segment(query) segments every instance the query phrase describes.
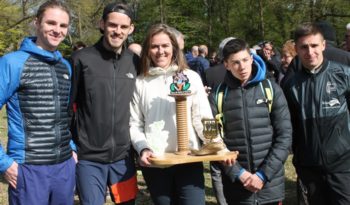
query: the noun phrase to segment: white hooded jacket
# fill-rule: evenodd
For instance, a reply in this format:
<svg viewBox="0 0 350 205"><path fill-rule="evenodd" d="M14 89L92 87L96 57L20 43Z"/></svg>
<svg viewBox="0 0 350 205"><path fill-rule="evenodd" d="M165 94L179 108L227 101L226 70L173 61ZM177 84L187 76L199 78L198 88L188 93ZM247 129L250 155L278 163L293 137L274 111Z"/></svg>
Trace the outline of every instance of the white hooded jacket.
<svg viewBox="0 0 350 205"><path fill-rule="evenodd" d="M170 86L173 81L173 77L178 69L178 65L173 65L165 69L158 67L151 67L148 76L139 76L136 80L136 86L130 106L131 117L130 120L130 132L132 144L138 154L145 148L151 149L155 154L160 156L168 151L172 153L177 151L176 107L175 98L170 96ZM190 85L189 89L192 95L187 97L187 115L189 139L189 145L190 149L200 149L200 139L205 142L202 132L203 128L201 121L204 118L213 118L211 110L206 93L199 75L190 69L186 69L182 72L188 77Z"/></svg>

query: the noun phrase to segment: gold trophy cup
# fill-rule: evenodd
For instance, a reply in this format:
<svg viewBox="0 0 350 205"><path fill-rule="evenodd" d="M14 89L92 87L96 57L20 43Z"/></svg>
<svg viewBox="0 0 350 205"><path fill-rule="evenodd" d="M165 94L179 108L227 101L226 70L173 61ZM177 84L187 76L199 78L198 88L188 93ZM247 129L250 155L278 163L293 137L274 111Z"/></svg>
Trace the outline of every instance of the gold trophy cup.
<svg viewBox="0 0 350 205"><path fill-rule="evenodd" d="M203 145L200 150L190 150L193 155L204 155L219 154L221 150L222 151L226 149L226 147L221 138L219 139L218 128L218 124L216 120L214 119L202 119L203 128L203 132L204 138L208 140L208 142ZM215 142L214 139L218 139Z"/></svg>

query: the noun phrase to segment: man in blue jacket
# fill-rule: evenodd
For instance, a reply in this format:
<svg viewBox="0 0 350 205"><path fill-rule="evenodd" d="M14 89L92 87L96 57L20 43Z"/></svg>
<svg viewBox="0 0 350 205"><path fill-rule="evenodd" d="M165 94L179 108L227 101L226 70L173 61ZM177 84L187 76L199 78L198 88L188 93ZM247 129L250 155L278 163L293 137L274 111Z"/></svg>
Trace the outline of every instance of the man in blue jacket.
<svg viewBox="0 0 350 205"><path fill-rule="evenodd" d="M9 204L34 204L38 205L57 204L74 204L75 172L74 145L71 141L71 134L69 130L69 119L68 110L70 89L71 69L69 64L56 49L64 39L67 33L70 19L68 8L63 4L57 1L48 1L39 7L35 20L36 32L37 36L25 38L18 51L7 54L0 59L0 107L6 104L8 123L8 143L7 154L0 144L0 169L9 185Z"/></svg>
<svg viewBox="0 0 350 205"><path fill-rule="evenodd" d="M294 38L296 51L299 57L301 64L294 76L287 81L285 87L285 91L290 110L293 127L293 142L292 146L294 155L293 160L295 168L304 190L307 190L306 199L310 205L341 205L350 204L350 186L348 186L350 179L350 125L349 107L347 101L349 97L350 85L350 66L327 60L324 56L323 52L326 47L326 42L322 33L316 24L306 23L301 25L296 29Z"/></svg>

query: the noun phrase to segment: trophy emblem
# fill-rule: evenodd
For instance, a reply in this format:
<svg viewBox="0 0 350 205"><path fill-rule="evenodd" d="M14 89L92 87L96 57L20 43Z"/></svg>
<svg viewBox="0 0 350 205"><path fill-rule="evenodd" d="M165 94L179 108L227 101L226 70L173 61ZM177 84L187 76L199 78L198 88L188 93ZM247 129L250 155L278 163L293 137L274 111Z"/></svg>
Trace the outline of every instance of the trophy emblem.
<svg viewBox="0 0 350 205"><path fill-rule="evenodd" d="M218 126L217 120L213 119L202 119L203 129L203 137L209 141L203 145L200 150L191 150L192 155L208 155L221 153L219 152L222 151L226 150L226 146L221 139L215 141L213 140L219 137Z"/></svg>
<svg viewBox="0 0 350 205"><path fill-rule="evenodd" d="M218 136L218 128L217 123L215 119L202 119L203 129L203 133L204 137L210 141L210 142L215 138Z"/></svg>

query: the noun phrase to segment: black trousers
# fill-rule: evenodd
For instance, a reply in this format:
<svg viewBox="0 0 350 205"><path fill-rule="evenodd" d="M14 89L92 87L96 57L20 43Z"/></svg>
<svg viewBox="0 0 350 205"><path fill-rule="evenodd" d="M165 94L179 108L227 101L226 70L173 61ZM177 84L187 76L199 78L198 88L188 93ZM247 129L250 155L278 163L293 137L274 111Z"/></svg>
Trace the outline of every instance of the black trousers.
<svg viewBox="0 0 350 205"><path fill-rule="evenodd" d="M156 205L205 205L205 190L203 170L203 163L190 163L188 164L182 164L176 165L166 168L157 168L141 167L142 172L149 191L153 202Z"/></svg>
<svg viewBox="0 0 350 205"><path fill-rule="evenodd" d="M307 197L309 205L350 205L350 169L348 172L334 173L326 173L318 169L314 168L307 168L303 167L298 169L298 176L302 182L307 191Z"/></svg>

